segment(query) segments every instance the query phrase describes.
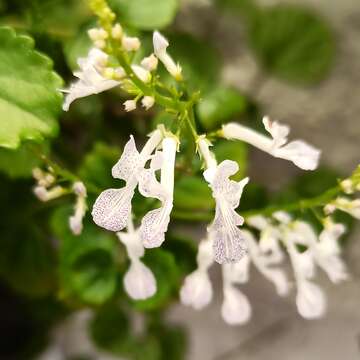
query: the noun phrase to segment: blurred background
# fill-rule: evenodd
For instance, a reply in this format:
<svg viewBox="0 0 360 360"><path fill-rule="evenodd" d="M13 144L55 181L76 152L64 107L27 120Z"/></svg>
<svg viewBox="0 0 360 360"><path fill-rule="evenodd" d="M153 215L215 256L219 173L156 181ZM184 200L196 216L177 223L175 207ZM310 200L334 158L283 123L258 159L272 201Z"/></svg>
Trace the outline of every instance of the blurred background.
<svg viewBox="0 0 360 360"><path fill-rule="evenodd" d="M213 267L211 275L215 285L215 301L203 311L197 312L178 303L176 291L165 289L160 302L132 307L125 303L121 312L114 309L115 291L97 302L88 288L74 289L63 278L80 274L87 266L85 260L68 274L64 258L56 254L59 239L63 234L58 215L48 208L40 208L31 193L30 170L37 162L29 159L25 144L20 155L0 150L1 187L0 272L0 359L81 360L140 359L239 360L243 359L290 360L355 360L360 358L360 229L345 218L351 231L344 241L344 256L352 277L350 281L334 286L321 273L317 280L328 294L329 308L325 318L313 321L304 320L297 314L293 295L288 298L279 298L270 284L252 268L250 282L242 288L253 306L253 318L246 326L230 327L221 320L221 276L217 267ZM235 158L255 184L244 198L244 210L265 206L270 199L280 203L317 195L335 183L337 178L348 175L358 165L360 156L360 123L357 116L360 111L360 2L355 0L110 0L121 21L142 38L145 48L149 48L152 29L160 29L170 38L172 55L181 62L190 87L201 89L203 100L197 110L197 121L202 131L212 131L229 120L239 120L258 128L263 114L291 125L292 138L302 138L322 150L322 168L314 173L306 174L285 162L244 146L236 149L220 144L216 155ZM84 178L104 188L113 186L109 171L129 133L145 134L152 125L166 120L163 115L138 111L127 116L114 92L78 101L71 111L60 118L61 136L44 147ZM85 31L95 23L84 0L0 0L0 23L35 37L36 48L53 59L55 69L67 83L71 80L77 57L86 55L90 45ZM193 204L189 190L199 186L195 178L178 182L176 209L200 213L209 210L207 193ZM172 251L181 271L192 269L195 249L181 241L175 242L167 250ZM205 225L177 221L172 227L172 234L189 239L201 239ZM136 342L137 351L124 351L123 340L128 337L137 338L146 326L147 336ZM112 270L107 262L88 258L92 265L95 260L108 279ZM36 224L47 221L40 234ZM145 327L142 312L148 312ZM19 223L19 211L24 219Z"/></svg>

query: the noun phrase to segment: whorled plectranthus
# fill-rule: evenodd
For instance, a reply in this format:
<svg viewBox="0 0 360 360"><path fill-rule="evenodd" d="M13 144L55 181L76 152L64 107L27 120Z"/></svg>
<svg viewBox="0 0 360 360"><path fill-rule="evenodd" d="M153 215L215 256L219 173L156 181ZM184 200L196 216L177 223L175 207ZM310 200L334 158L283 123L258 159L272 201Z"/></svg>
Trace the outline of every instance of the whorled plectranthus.
<svg viewBox="0 0 360 360"><path fill-rule="evenodd" d="M146 169L141 172L139 178L139 191L143 196L156 198L161 201L162 205L161 207L150 211L142 218L140 229L140 236L145 247L150 248L158 247L164 242L166 233L170 219L170 215L173 205L174 174L175 160L175 156L177 149L177 140L172 136L163 138L162 145L162 151L156 155L151 163L150 169ZM161 176L160 183L156 178L155 172L160 169L161 171Z"/></svg>
<svg viewBox="0 0 360 360"><path fill-rule="evenodd" d="M160 130L155 130L151 135L140 154L136 148L135 142L132 136L126 145L120 159L112 169L112 177L124 180L126 184L122 189L109 189L102 192L97 199L93 207L92 214L94 222L98 225L110 231L121 231L128 223L131 212L131 201L138 182L138 177L143 170L146 163L155 149L161 141L162 135Z"/></svg>

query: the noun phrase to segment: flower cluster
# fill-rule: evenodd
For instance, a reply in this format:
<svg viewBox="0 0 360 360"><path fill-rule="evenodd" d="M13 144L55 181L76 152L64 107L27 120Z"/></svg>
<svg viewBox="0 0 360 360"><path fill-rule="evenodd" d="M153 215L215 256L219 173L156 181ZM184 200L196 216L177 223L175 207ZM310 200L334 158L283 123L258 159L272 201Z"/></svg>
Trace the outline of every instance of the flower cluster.
<svg viewBox="0 0 360 360"><path fill-rule="evenodd" d="M156 104L161 106L179 121L174 134L162 124L153 131L139 152L133 136L127 142L120 158L111 170L113 178L122 180L125 186L104 190L97 198L92 209L93 220L99 226L115 233L124 245L130 261L129 268L123 279L125 290L131 298L138 300L147 299L155 294L157 286L153 273L141 260L146 250L161 246L165 240L173 207L176 154L180 149L183 127L187 126L194 139L197 151L203 163L203 176L211 191L215 202L214 217L207 229L207 236L199 244L197 259L197 269L185 278L180 294L182 303L199 310L209 304L214 294L208 271L215 262L221 265L223 277L223 302L221 312L223 319L231 325L247 323L251 316L251 304L237 286L249 280L251 263L271 282L280 296L289 295L293 282L296 287L296 303L299 314L306 318L316 318L324 314L326 307L326 299L322 290L313 280L317 266L326 272L332 282L336 283L348 279L348 272L340 256L339 238L345 231L345 226L335 223L330 216L336 209L347 212L360 219L360 199L353 200L348 197L334 197L343 192L349 195L360 189L360 170L340 184L335 195L320 205L324 207L323 230L318 236L309 223L293 218L286 212L272 212L268 218L260 215L244 218L237 211L245 188L249 181L248 176L237 182L231 178L239 171L239 165L230 159L218 162L211 148L209 137L197 133L193 107L199 96L184 93L184 84L176 86L183 81L182 68L167 52L170 42L156 30L153 35L153 52L135 64L133 54L141 48L141 41L136 37L128 36L119 23L114 23L115 16L102 0L93 1L94 10L100 20L100 27L89 30L89 36L93 45L86 58L78 59L79 70L73 74L79 79L67 89L63 108L67 111L74 100L118 87L130 96L124 103L125 112L136 110L139 100L144 109L148 110ZM270 137L237 123L227 123L213 136L247 143L277 158L287 160L304 170L316 170L321 151L301 140L288 141L289 127L264 116L263 124ZM70 227L75 234L81 234L82 220L86 211L86 190L82 182L74 182L69 190L57 184L53 174L36 169L33 174L38 183L34 191L40 200L47 201L72 192L77 196L74 215L69 219ZM159 206L147 212L142 219L136 219L136 230L133 223L132 200L137 188L143 197L157 199ZM156 72L160 62L175 81L175 85L170 88L163 84ZM294 273L292 282L280 266L287 258L290 262ZM254 233L259 234L258 240Z"/></svg>

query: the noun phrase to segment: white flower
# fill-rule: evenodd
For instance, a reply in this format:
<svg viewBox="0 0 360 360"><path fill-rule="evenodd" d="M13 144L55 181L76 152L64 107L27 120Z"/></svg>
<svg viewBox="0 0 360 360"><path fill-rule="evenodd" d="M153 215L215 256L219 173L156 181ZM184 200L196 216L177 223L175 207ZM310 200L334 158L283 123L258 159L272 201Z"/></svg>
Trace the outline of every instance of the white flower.
<svg viewBox="0 0 360 360"><path fill-rule="evenodd" d="M213 262L212 243L210 239L205 239L200 242L197 257L197 262L198 268L192 273L186 277L180 291L180 297L181 301L184 305L191 306L195 309L198 310L202 309L210 303L213 295L213 291L209 276L208 271Z"/></svg>
<svg viewBox="0 0 360 360"><path fill-rule="evenodd" d="M285 233L285 242L293 268L297 287L297 291L296 302L299 314L306 319L312 319L322 317L326 310L326 300L325 295L320 287L309 280L313 278L315 268L314 261L314 257L310 248L305 251L300 253L297 247L297 242L299 238L303 238L303 234L300 232L305 228L301 226L301 229L294 230L289 228Z"/></svg>
<svg viewBox="0 0 360 360"><path fill-rule="evenodd" d="M129 268L124 277L123 281L125 290L130 297L135 300L143 300L153 296L156 292L156 281L152 272L140 259L144 254L144 249L139 236L138 232L133 229L131 224L128 228L128 232L118 232L117 236L125 246L131 263Z"/></svg>
<svg viewBox="0 0 360 360"><path fill-rule="evenodd" d="M336 209L340 210L349 214L355 218L360 220L360 199L351 200L351 199L344 197L338 197L332 202L326 205L325 210L326 213L328 214L332 213Z"/></svg>
<svg viewBox="0 0 360 360"><path fill-rule="evenodd" d="M131 200L134 194L135 189L138 183L138 175L142 172L147 161L160 142L162 137L160 130L155 130L145 145L140 154L137 150L134 140L132 136L125 146L122 156L112 169L112 177L125 180L126 184L122 189L109 189L102 192L97 199L93 207L92 214L94 222L98 225L112 231L121 231L128 223L131 211Z"/></svg>
<svg viewBox="0 0 360 360"><path fill-rule="evenodd" d="M151 72L152 71L153 71L157 68L158 64L158 60L156 56L153 54L152 54L149 56L144 58L141 62L141 66L145 69Z"/></svg>
<svg viewBox="0 0 360 360"><path fill-rule="evenodd" d="M125 108L125 111L128 112L132 111L136 109L136 104L138 103L134 100L128 100L123 103L123 104Z"/></svg>
<svg viewBox="0 0 360 360"><path fill-rule="evenodd" d="M86 213L87 208L86 201L87 193L86 189L84 185L81 181L76 181L73 186L73 190L77 198L75 206L75 210L74 214L69 219L69 225L72 232L76 235L80 235L82 231L83 227L83 219Z"/></svg>
<svg viewBox="0 0 360 360"><path fill-rule="evenodd" d="M148 110L153 106L155 102L155 98L151 96L144 96L141 102L143 107L147 110Z"/></svg>
<svg viewBox="0 0 360 360"><path fill-rule="evenodd" d="M319 242L314 245L315 258L317 263L327 274L333 283L338 283L349 278L347 268L344 262L340 257L340 247L338 241L341 236L345 233L346 229L344 225L339 223L339 224L333 222L329 219L326 219L324 228L319 237Z"/></svg>
<svg viewBox="0 0 360 360"><path fill-rule="evenodd" d="M149 71L138 65L131 65L132 69L137 77L142 81L145 83L146 83L150 82L151 78L151 74Z"/></svg>
<svg viewBox="0 0 360 360"><path fill-rule="evenodd" d="M139 190L142 195L146 197L151 197L159 199L162 203L162 207L150 211L143 217L140 228L140 236L143 243L146 248L158 247L163 243L170 219L170 215L173 205L174 174L175 160L175 156L177 149L177 140L172 136L163 138L162 145L161 159L159 152L153 159L151 163L150 169L143 170L139 175ZM161 162L161 183L156 179L155 172L160 166Z"/></svg>
<svg viewBox="0 0 360 360"><path fill-rule="evenodd" d="M239 168L237 163L229 160L225 160L216 167L215 174L211 176L212 180L209 184L214 198L216 202L215 217L213 222L208 228L209 233L214 243L214 259L219 263L235 262L240 260L246 252L245 244L243 236L238 226L243 224L244 219L234 211L239 205L243 189L250 179L246 178L238 182L229 179L229 177L235 174ZM204 178L210 179L207 175L208 169L204 173Z"/></svg>
<svg viewBox="0 0 360 360"><path fill-rule="evenodd" d="M247 246L249 250L249 254L252 261L259 271L261 273L269 280L275 285L277 292L279 296L284 296L288 294L290 289L288 280L285 274L282 270L275 268L270 267L271 262L267 261L267 256L262 253L255 239L252 234L248 231L244 230L243 233Z"/></svg>
<svg viewBox="0 0 360 360"><path fill-rule="evenodd" d="M153 42L154 52L157 58L162 62L169 73L177 80L182 80L182 73L181 75L182 70L179 64L176 64L169 54L167 52L167 48L169 44L166 38L157 31L153 32Z"/></svg>
<svg viewBox="0 0 360 360"><path fill-rule="evenodd" d="M79 59L78 63L81 70L74 73L74 74L79 80L72 84L68 90L61 90L67 94L63 106L63 111L68 111L71 103L76 99L88 96L93 94L97 94L112 88L118 86L120 82L110 79L106 79L101 73L104 68L105 68L108 56L99 49L91 49L87 57Z"/></svg>
<svg viewBox="0 0 360 360"><path fill-rule="evenodd" d="M272 139L246 127L236 123L229 123L223 126L223 136L228 139L236 139L244 141L276 157L292 161L297 166L305 170L313 170L317 168L321 151L303 141L297 140L287 143L287 137L289 133L289 127L285 125L282 125L275 121L271 122L268 117L264 117L263 122L265 129L271 134Z"/></svg>
<svg viewBox="0 0 360 360"><path fill-rule="evenodd" d="M249 301L245 295L238 289L234 285L232 270L233 268L233 264L222 264L223 278L223 292L224 298L221 309L221 313L224 321L230 325L241 325L246 323L250 320L252 313L251 307Z"/></svg>
<svg viewBox="0 0 360 360"><path fill-rule="evenodd" d="M140 48L141 44L139 39L136 37L132 37L124 36L122 39L122 45L125 50L130 52L131 51L136 51Z"/></svg>
<svg viewBox="0 0 360 360"><path fill-rule="evenodd" d="M48 190L45 186L41 186L39 185L34 187L33 191L36 197L41 201L46 202L60 197L66 194L67 194L67 190L60 186L55 186L52 188Z"/></svg>

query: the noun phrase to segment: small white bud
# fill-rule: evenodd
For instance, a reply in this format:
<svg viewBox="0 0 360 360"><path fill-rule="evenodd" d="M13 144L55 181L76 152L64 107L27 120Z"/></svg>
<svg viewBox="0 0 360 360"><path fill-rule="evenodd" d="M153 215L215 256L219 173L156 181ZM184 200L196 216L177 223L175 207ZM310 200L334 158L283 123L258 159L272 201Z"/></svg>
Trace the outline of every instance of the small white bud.
<svg viewBox="0 0 360 360"><path fill-rule="evenodd" d="M134 100L129 100L125 101L123 105L125 106L125 111L128 112L132 111L136 109L136 101Z"/></svg>
<svg viewBox="0 0 360 360"><path fill-rule="evenodd" d="M140 47L141 44L139 39L136 37L130 37L124 36L122 40L122 44L123 48L127 51L137 51Z"/></svg>
<svg viewBox="0 0 360 360"><path fill-rule="evenodd" d="M78 181L73 184L73 189L74 193L78 196L85 197L87 196L87 193L86 188L83 182L79 181Z"/></svg>
<svg viewBox="0 0 360 360"><path fill-rule="evenodd" d="M354 185L352 180L350 179L346 179L342 181L341 184L340 183L342 189L346 194L350 194L354 193Z"/></svg>
<svg viewBox="0 0 360 360"><path fill-rule="evenodd" d="M121 40L119 39L121 39L123 34L123 30L120 24L118 22L112 29L112 37L115 39Z"/></svg>
<svg viewBox="0 0 360 360"><path fill-rule="evenodd" d="M32 175L34 179L38 181L43 179L44 177L44 172L39 168L34 168L32 171Z"/></svg>
<svg viewBox="0 0 360 360"><path fill-rule="evenodd" d="M106 44L107 43L103 40L98 40L94 42L94 46L97 48L101 49L105 48Z"/></svg>
<svg viewBox="0 0 360 360"><path fill-rule="evenodd" d="M140 66L136 65L131 65L132 69L138 78L145 83L147 83L151 81L151 73L147 70Z"/></svg>
<svg viewBox="0 0 360 360"><path fill-rule="evenodd" d="M103 29L102 29L93 28L88 30L88 34L91 40L94 42L101 40L103 40L107 39L108 35L108 33Z"/></svg>
<svg viewBox="0 0 360 360"><path fill-rule="evenodd" d="M122 67L118 67L114 69L114 77L116 80L120 80L124 78L125 76L126 78L126 73L124 69Z"/></svg>
<svg viewBox="0 0 360 360"><path fill-rule="evenodd" d="M44 202L57 198L65 194L66 193L65 189L60 186L56 186L49 190L48 190L43 186L36 186L33 191L36 197L40 200Z"/></svg>
<svg viewBox="0 0 360 360"><path fill-rule="evenodd" d="M325 214L329 215L333 213L336 209L336 206L333 204L327 204L324 208L324 210Z"/></svg>
<svg viewBox="0 0 360 360"><path fill-rule="evenodd" d="M150 96L147 96L143 97L143 98L141 102L143 107L147 110L148 110L154 105L155 101L154 97Z"/></svg>
<svg viewBox="0 0 360 360"><path fill-rule="evenodd" d="M152 54L149 56L144 58L141 62L141 66L145 69L151 72L152 71L156 69L158 65L158 61L157 57L153 54Z"/></svg>

